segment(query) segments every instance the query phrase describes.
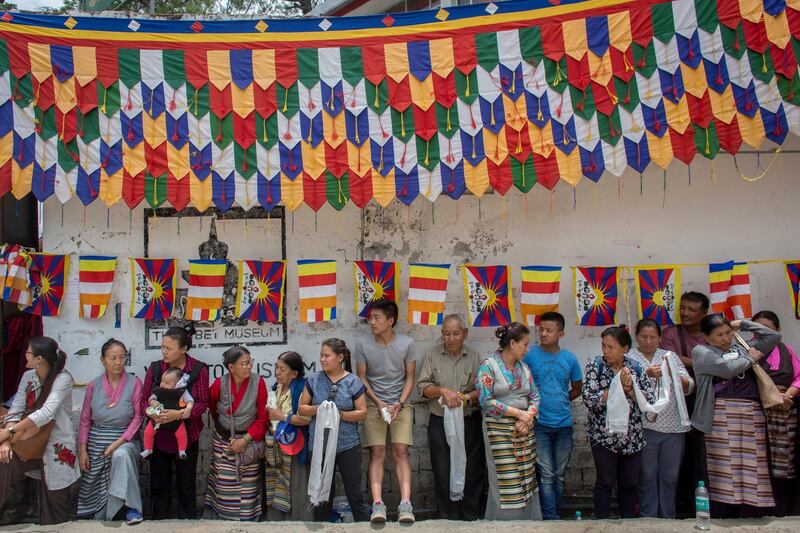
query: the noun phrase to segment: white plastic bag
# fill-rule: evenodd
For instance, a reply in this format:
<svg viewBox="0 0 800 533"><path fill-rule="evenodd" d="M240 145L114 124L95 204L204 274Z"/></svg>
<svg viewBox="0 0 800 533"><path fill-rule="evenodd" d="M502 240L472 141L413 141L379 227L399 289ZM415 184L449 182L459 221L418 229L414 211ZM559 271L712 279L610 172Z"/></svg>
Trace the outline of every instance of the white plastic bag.
<svg viewBox="0 0 800 533"><path fill-rule="evenodd" d="M611 434L626 434L628 430L630 409L618 372L614 377L610 386L606 406L606 429ZM661 413L668 406L670 399L670 380L667 372L662 371L660 380L662 393L653 404L649 403L641 391L635 378L632 381L636 402L641 411L647 413Z"/></svg>
<svg viewBox="0 0 800 533"><path fill-rule="evenodd" d="M464 413L462 407L453 408L443 405L444 414L443 421L445 436L450 449L450 480L449 484L451 501L459 501L463 499L464 488L465 484L466 456L464 430Z"/></svg>

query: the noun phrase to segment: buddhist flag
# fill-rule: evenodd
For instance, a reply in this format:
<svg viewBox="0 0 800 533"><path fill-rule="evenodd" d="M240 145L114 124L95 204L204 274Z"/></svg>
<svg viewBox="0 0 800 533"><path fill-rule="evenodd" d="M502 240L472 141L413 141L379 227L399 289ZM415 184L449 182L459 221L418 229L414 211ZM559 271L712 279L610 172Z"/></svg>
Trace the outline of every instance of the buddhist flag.
<svg viewBox="0 0 800 533"><path fill-rule="evenodd" d="M648 318L654 320L661 326L676 325L679 320L680 270L677 266L654 267L635 267L635 279L639 318Z"/></svg>
<svg viewBox="0 0 800 533"><path fill-rule="evenodd" d="M10 264L22 249L19 245L10 245L4 244L0 246L0 299L3 298L2 294Z"/></svg>
<svg viewBox="0 0 800 533"><path fill-rule="evenodd" d="M171 316L175 299L175 289L177 272L175 259L132 258L131 263L132 286L131 317L136 318L154 320L165 320Z"/></svg>
<svg viewBox="0 0 800 533"><path fill-rule="evenodd" d="M100 318L104 316L110 299L117 261L116 257L98 256L79 256L79 317L84 318Z"/></svg>
<svg viewBox="0 0 800 533"><path fill-rule="evenodd" d="M311 323L332 320L336 319L337 290L336 283L336 260L327 260L307 259L309 260L297 260L299 287L299 311L301 323Z"/></svg>
<svg viewBox="0 0 800 533"><path fill-rule="evenodd" d="M749 265L745 262L736 263L732 261L722 263L710 264L709 270L711 313L721 313L729 320L748 318L752 316L750 283L749 276Z"/></svg>
<svg viewBox="0 0 800 533"><path fill-rule="evenodd" d="M372 302L380 300L388 300L397 301L397 295L396 291L399 268L395 262L372 261L354 261L355 290L355 305L357 316L368 319Z"/></svg>
<svg viewBox="0 0 800 533"><path fill-rule="evenodd" d="M186 303L185 318L189 320L214 321L218 318L219 311L222 306L227 259L198 259L189 261L189 286Z"/></svg>
<svg viewBox="0 0 800 533"><path fill-rule="evenodd" d="M238 263L239 274L236 306L235 310L237 317L259 322L281 323L282 317L285 283L285 261L273 261L245 260Z"/></svg>
<svg viewBox="0 0 800 533"><path fill-rule="evenodd" d="M785 264L787 280L789 287L790 297L792 306L792 310L796 319L800 320L800 261L787 261Z"/></svg>
<svg viewBox="0 0 800 533"><path fill-rule="evenodd" d="M411 263L409 267L408 321L410 324L441 325L443 322L450 264L433 264Z"/></svg>
<svg viewBox="0 0 800 533"><path fill-rule="evenodd" d="M618 294L618 267L573 267L574 291L578 325L591 326L604 326L613 325L616 313Z"/></svg>
<svg viewBox="0 0 800 533"><path fill-rule="evenodd" d="M3 287L3 300L12 303L16 303L22 306L26 306L30 305L32 297L30 282L29 269L31 262L31 258L30 254L20 249L19 250L8 253L7 264L7 270Z"/></svg>
<svg viewBox="0 0 800 533"><path fill-rule="evenodd" d="M520 296L520 309L523 319L528 326L538 325L540 316L546 312L557 312L559 307L561 266L525 266L521 268L522 282Z"/></svg>
<svg viewBox="0 0 800 533"><path fill-rule="evenodd" d="M476 327L487 327L504 325L514 321L514 317L511 290L511 274L508 266L489 266L463 265L462 269L469 323Z"/></svg>
<svg viewBox="0 0 800 533"><path fill-rule="evenodd" d="M31 296L31 303L29 307L20 306L23 312L44 316L58 316L66 285L66 277L68 273L69 256L65 255L38 253L31 253L31 263L29 268Z"/></svg>

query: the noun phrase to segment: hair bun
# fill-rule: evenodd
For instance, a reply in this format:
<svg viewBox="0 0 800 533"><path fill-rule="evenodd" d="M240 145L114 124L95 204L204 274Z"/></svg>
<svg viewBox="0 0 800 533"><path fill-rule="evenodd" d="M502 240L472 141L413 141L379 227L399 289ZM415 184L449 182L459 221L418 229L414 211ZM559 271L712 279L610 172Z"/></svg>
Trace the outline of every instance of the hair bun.
<svg viewBox="0 0 800 533"><path fill-rule="evenodd" d="M507 334L508 332L508 326L506 325L501 325L503 326L499 326L495 331L495 337L502 340Z"/></svg>
<svg viewBox="0 0 800 533"><path fill-rule="evenodd" d="M629 329L627 325L623 323L622 323L617 326L619 327L626 331L629 331Z"/></svg>
<svg viewBox="0 0 800 533"><path fill-rule="evenodd" d="M196 333L196 329L194 323L195 322L190 321L189 323L184 326L184 329L188 335L188 336L193 337Z"/></svg>

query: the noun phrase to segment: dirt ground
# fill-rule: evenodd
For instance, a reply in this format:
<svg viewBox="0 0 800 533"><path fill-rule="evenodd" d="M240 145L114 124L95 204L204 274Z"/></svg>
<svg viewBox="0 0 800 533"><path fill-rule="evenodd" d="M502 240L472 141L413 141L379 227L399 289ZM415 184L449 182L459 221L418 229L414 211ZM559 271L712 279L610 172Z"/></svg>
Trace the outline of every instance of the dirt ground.
<svg viewBox="0 0 800 533"><path fill-rule="evenodd" d="M136 526L129 527L120 522L106 522L78 521L55 526L20 525L1 527L0 531L38 532L57 531L69 533L93 533L115 529L131 529L133 533L236 533L278 531L282 533L334 533L355 532L412 530L417 533L484 533L488 530L506 533L556 532L560 533L613 532L649 533L694 532L694 520L672 521L645 519L631 520L536 522L476 522L470 523L432 520L420 522L411 526L402 526L393 522L376 528L368 524L330 524L289 522L235 523L223 521L146 521ZM797 533L800 529L800 516L795 518L746 520L712 521L712 531L724 531L728 533Z"/></svg>

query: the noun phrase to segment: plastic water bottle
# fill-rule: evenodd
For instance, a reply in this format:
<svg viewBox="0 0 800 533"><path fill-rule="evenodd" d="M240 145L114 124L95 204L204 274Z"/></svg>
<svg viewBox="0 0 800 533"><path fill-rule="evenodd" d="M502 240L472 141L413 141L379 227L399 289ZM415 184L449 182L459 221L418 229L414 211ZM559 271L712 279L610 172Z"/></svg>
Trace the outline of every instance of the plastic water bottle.
<svg viewBox="0 0 800 533"><path fill-rule="evenodd" d="M582 520L582 515L581 511L576 511L575 514L575 520L580 521Z"/></svg>
<svg viewBox="0 0 800 533"><path fill-rule="evenodd" d="M699 481L698 486L695 492L696 520L696 524L695 528L701 530L710 530L710 511L709 494L704 485L704 481Z"/></svg>

